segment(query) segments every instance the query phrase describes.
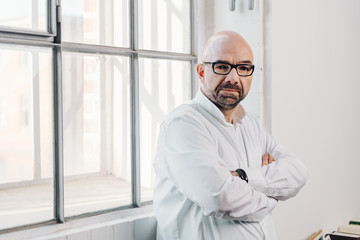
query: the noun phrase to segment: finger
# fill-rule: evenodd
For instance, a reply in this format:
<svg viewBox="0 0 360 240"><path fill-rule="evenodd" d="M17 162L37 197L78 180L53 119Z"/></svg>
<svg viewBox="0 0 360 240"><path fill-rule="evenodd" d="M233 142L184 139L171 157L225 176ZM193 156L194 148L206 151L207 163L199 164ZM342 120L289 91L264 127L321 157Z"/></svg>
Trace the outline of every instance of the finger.
<svg viewBox="0 0 360 240"><path fill-rule="evenodd" d="M273 157L269 155L269 162L268 160L269 164L275 161Z"/></svg>
<svg viewBox="0 0 360 240"><path fill-rule="evenodd" d="M267 153L263 155L262 160L262 166L270 164L269 163L269 156Z"/></svg>
<svg viewBox="0 0 360 240"><path fill-rule="evenodd" d="M238 173L234 171L230 171L233 176L235 176L239 177Z"/></svg>

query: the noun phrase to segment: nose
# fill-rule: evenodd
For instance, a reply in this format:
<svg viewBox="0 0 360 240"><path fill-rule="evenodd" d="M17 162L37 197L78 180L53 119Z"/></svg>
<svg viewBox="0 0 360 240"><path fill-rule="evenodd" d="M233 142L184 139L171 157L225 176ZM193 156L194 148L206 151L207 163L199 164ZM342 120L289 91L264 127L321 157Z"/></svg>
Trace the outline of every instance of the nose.
<svg viewBox="0 0 360 240"><path fill-rule="evenodd" d="M234 67L226 76L225 81L228 82L232 83L233 84L240 84L241 78L240 80L240 76L237 73L236 69Z"/></svg>

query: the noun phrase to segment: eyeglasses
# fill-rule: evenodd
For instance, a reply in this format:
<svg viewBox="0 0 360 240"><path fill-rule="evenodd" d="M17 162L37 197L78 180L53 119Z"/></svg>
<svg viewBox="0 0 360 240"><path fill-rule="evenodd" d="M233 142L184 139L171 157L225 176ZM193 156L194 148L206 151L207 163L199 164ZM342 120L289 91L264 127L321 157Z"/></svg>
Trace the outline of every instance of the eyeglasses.
<svg viewBox="0 0 360 240"><path fill-rule="evenodd" d="M250 64L240 64L234 65L229 63L223 62L203 62L203 64L211 64L212 66L213 72L216 74L222 75L226 75L230 73L233 68L235 68L238 75L243 77L250 76L253 74L255 67L254 65Z"/></svg>

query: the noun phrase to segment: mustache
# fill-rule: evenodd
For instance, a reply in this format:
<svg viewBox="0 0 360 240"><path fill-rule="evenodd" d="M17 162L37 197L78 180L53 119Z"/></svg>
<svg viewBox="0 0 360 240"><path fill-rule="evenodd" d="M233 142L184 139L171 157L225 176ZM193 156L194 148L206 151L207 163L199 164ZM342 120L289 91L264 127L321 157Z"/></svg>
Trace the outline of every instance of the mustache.
<svg viewBox="0 0 360 240"><path fill-rule="evenodd" d="M239 91L242 95L243 91L243 87L242 89L238 84L231 84L230 82L226 82L224 83L220 83L215 90L218 92L220 90L224 88L229 89L239 90Z"/></svg>

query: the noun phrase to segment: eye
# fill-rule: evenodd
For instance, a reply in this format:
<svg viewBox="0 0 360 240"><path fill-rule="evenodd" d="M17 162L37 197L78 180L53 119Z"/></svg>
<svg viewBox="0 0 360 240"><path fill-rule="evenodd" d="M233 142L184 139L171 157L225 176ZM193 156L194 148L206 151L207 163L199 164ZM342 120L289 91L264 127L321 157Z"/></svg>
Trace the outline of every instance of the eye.
<svg viewBox="0 0 360 240"><path fill-rule="evenodd" d="M221 63L216 63L214 67L219 70L225 71L229 69L231 67L227 64Z"/></svg>
<svg viewBox="0 0 360 240"><path fill-rule="evenodd" d="M248 65L239 65L238 68L239 71L246 72L250 72L252 69L252 67Z"/></svg>

